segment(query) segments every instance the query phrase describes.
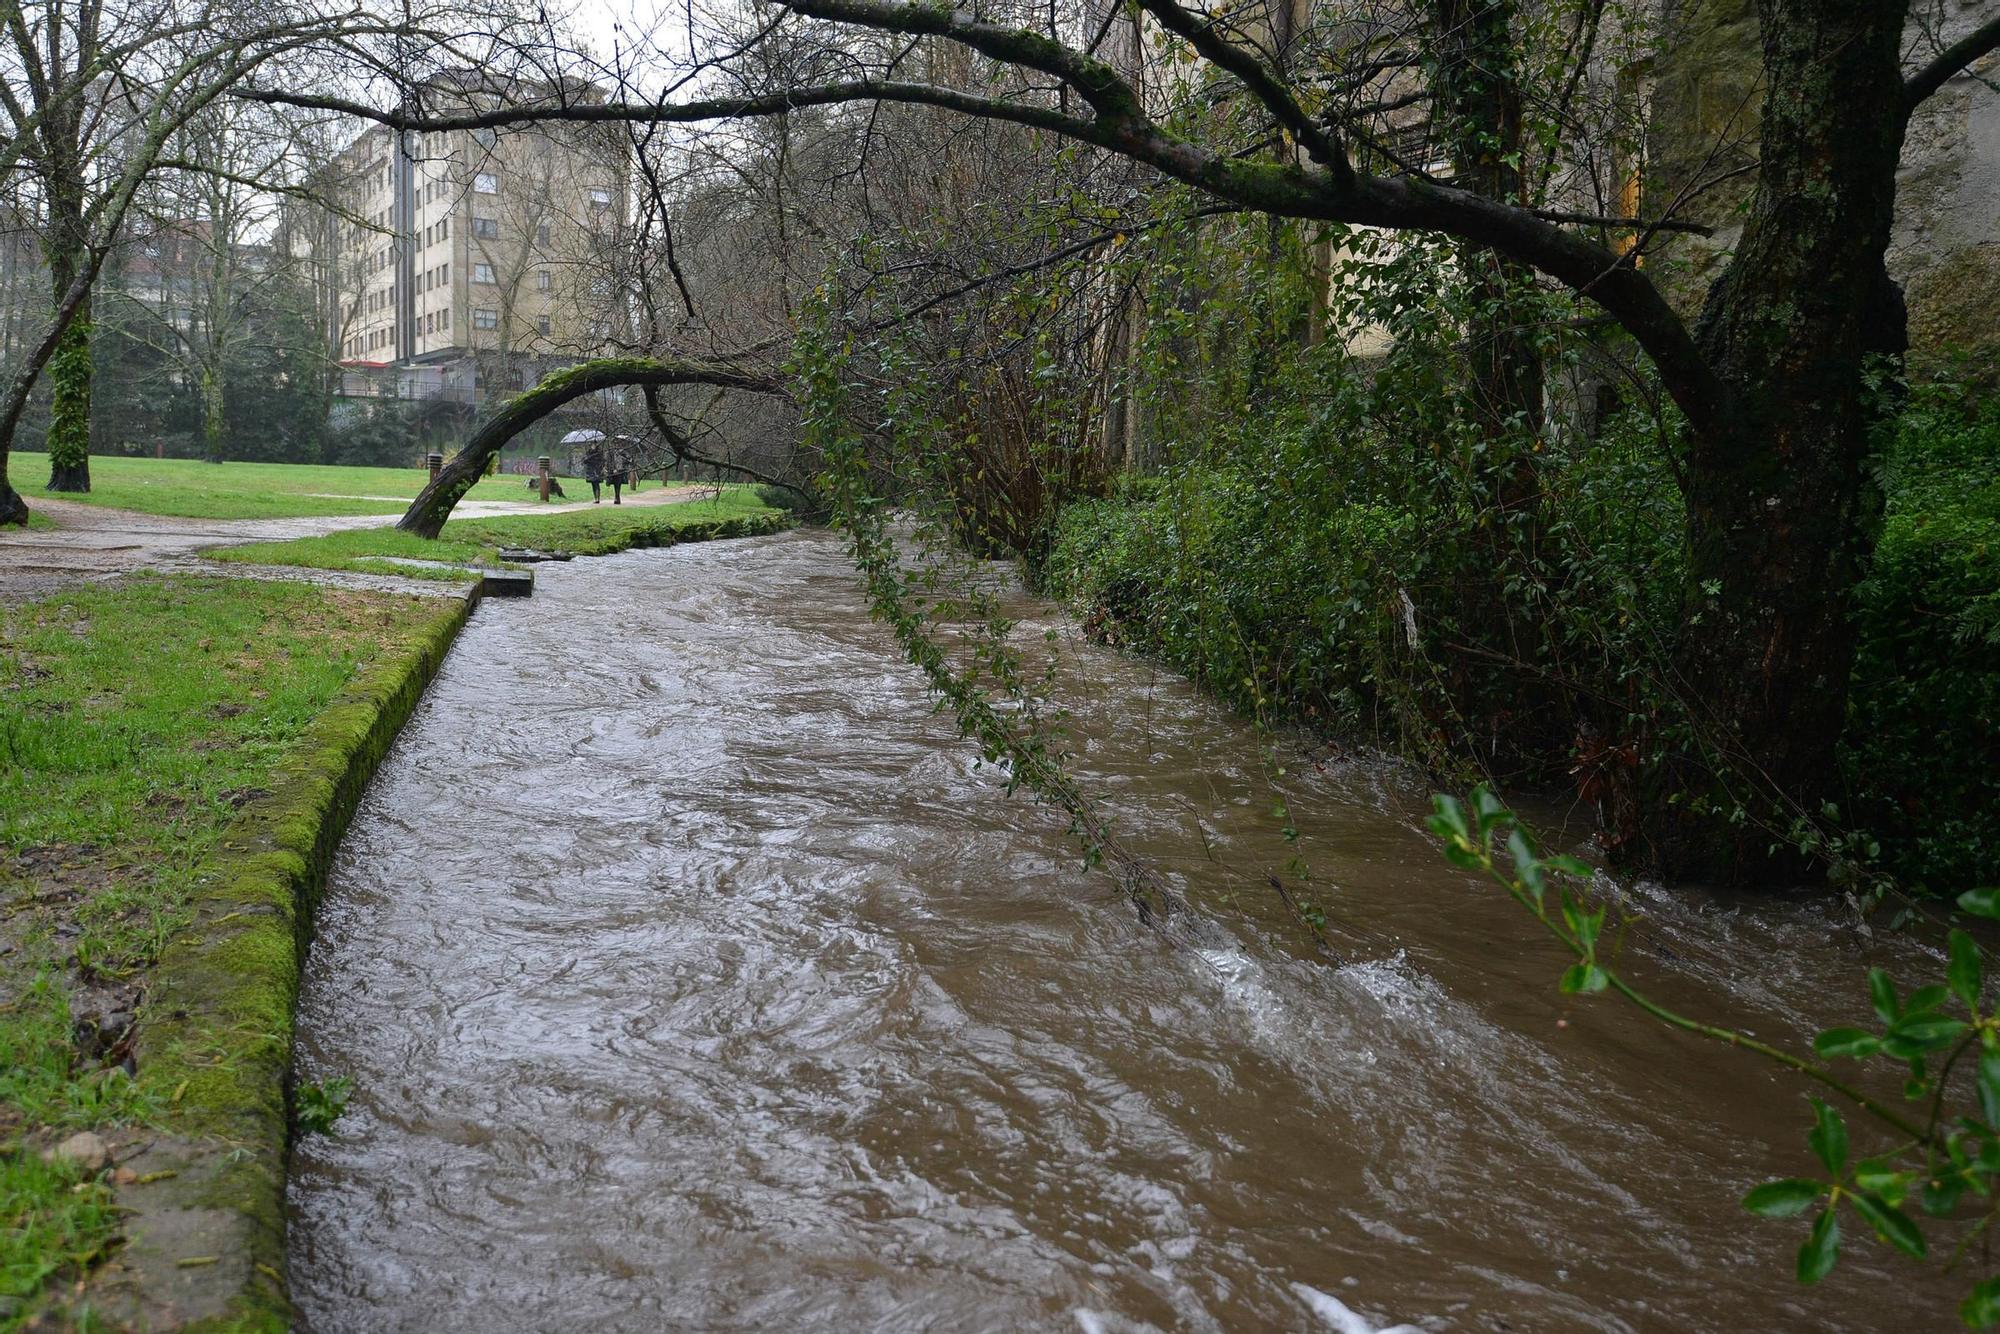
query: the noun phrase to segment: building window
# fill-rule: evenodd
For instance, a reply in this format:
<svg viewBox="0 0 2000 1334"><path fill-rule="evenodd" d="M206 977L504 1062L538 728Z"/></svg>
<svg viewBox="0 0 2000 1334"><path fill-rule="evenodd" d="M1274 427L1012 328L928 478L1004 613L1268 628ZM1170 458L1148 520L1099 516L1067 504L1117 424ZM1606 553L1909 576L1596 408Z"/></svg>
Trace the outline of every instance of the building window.
<svg viewBox="0 0 2000 1334"><path fill-rule="evenodd" d="M611 202L611 193L607 188L593 187L588 190L589 203L593 209L609 209Z"/></svg>
<svg viewBox="0 0 2000 1334"><path fill-rule="evenodd" d="M479 172L474 175L474 189L476 193L493 195L498 193L498 181L497 174L489 172Z"/></svg>
<svg viewBox="0 0 2000 1334"><path fill-rule="evenodd" d="M537 329L539 334L543 336L548 336L551 331L551 322L550 318L546 313L537 317Z"/></svg>
<svg viewBox="0 0 2000 1334"><path fill-rule="evenodd" d="M492 148L498 139L495 129L488 127L476 127L471 132L471 138L473 142L483 147Z"/></svg>
<svg viewBox="0 0 2000 1334"><path fill-rule="evenodd" d="M473 220L473 232L476 237L486 239L497 239L500 234L499 221L493 218L475 216Z"/></svg>
<svg viewBox="0 0 2000 1334"><path fill-rule="evenodd" d="M538 224L537 233L537 243L545 247L550 244L551 234L551 226L546 220Z"/></svg>
<svg viewBox="0 0 2000 1334"><path fill-rule="evenodd" d="M480 284L491 285L498 284L493 265L485 263L474 263L473 268L473 281Z"/></svg>
<svg viewBox="0 0 2000 1334"><path fill-rule="evenodd" d="M497 310L490 308L475 308L473 319L473 328L485 330L497 329L499 323Z"/></svg>
<svg viewBox="0 0 2000 1334"><path fill-rule="evenodd" d="M552 273L547 269L539 269L537 273L537 287L539 291L546 292L552 289Z"/></svg>
<svg viewBox="0 0 2000 1334"><path fill-rule="evenodd" d="M449 217L440 220L440 239L448 239L450 235Z"/></svg>
<svg viewBox="0 0 2000 1334"><path fill-rule="evenodd" d="M450 306L445 306L439 313L440 315L439 326L441 330L448 331L451 326L451 315Z"/></svg>

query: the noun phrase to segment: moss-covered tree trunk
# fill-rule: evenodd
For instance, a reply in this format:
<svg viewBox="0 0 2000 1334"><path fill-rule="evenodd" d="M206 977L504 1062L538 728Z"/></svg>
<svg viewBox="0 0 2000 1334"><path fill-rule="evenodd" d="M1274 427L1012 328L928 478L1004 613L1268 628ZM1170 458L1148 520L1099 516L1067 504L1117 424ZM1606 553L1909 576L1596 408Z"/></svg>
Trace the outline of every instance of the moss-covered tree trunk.
<svg viewBox="0 0 2000 1334"><path fill-rule="evenodd" d="M86 219L82 108L79 101L68 101L49 109L41 176L47 192L47 217L42 243L52 282L52 311L60 308L81 276L93 274L96 266L89 252L90 230ZM90 328L91 300L87 286L81 301L61 335L48 365L52 382L51 419L47 445L50 467L48 491L80 493L90 490L89 469L92 368Z"/></svg>
<svg viewBox="0 0 2000 1334"><path fill-rule="evenodd" d="M1867 390L1870 357L1900 358L1905 338L1901 298L1884 269L1904 126L1905 87L1899 57L1905 5L1894 0L1762 0L1761 12L1766 78L1759 179L1737 255L1706 300L1696 337L1728 394L1727 418L1692 436L1684 469L1690 560L1673 686L1692 715L1692 734L1663 738L1643 819L1657 864L1671 874L1728 879L1767 865L1772 815L1813 814L1833 794L1854 646L1849 607L1877 531L1881 499L1867 483L1866 460L1878 405Z"/></svg>
<svg viewBox="0 0 2000 1334"><path fill-rule="evenodd" d="M87 304L65 328L48 368L51 390L51 414L47 442L50 470L48 491L82 493L90 491L89 462L92 373L91 326Z"/></svg>

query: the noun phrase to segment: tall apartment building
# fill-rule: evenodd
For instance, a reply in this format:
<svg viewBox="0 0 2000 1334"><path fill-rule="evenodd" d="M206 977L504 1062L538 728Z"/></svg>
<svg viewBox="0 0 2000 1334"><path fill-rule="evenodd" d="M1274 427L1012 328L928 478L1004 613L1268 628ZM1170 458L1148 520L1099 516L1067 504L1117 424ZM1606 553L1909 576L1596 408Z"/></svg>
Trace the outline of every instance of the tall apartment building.
<svg viewBox="0 0 2000 1334"><path fill-rule="evenodd" d="M373 126L342 151L329 174L329 194L334 203L332 262L321 279L333 286L333 335L350 393L478 401L527 386L548 369L601 352L624 326L614 274L626 227L627 163L623 138L605 126L561 125L412 134Z"/></svg>

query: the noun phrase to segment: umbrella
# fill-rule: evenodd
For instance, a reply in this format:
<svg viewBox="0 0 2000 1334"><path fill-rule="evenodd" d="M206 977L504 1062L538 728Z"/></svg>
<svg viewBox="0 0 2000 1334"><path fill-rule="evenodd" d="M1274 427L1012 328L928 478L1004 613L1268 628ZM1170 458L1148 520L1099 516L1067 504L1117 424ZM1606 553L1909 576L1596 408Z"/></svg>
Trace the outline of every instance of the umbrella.
<svg viewBox="0 0 2000 1334"><path fill-rule="evenodd" d="M594 429L579 429L568 433L563 436L559 443L563 445L569 445L601 441L605 439L604 432Z"/></svg>

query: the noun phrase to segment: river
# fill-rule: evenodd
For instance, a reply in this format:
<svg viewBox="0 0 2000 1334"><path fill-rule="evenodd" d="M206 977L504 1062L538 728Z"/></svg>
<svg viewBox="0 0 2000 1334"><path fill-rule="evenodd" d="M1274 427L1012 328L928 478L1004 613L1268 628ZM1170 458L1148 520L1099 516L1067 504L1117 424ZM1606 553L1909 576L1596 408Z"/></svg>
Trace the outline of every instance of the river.
<svg viewBox="0 0 2000 1334"><path fill-rule="evenodd" d="M1173 677L1069 636L1083 780L1206 919L1199 949L1144 926L1106 875L1084 874L1062 818L1002 789L870 619L834 536L800 533L541 566L536 598L481 607L371 786L335 864L301 998L297 1058L303 1077L351 1076L357 1091L335 1134L302 1139L292 1164L289 1278L308 1329L1242 1330L1713 1330L1946 1328L1964 1285L1893 1258L1850 1217L1843 1266L1814 1289L1789 1278L1803 1224L1752 1219L1735 1202L1757 1180L1806 1173L1804 1088L1747 1057L1663 1029L1613 1000L1561 997L1552 942L1502 895L1445 866L1421 828L1425 794L1387 765L1286 757L1288 807L1343 962L1315 958L1264 879L1295 854L1277 835L1263 737ZM1911 945L1867 941L1817 909L1639 888L1622 894L1624 966L1664 999L1786 1042L1865 1015L1862 969L1887 953L1907 977L1922 962ZM1056 610L1023 599L1024 634L1069 626Z"/></svg>

